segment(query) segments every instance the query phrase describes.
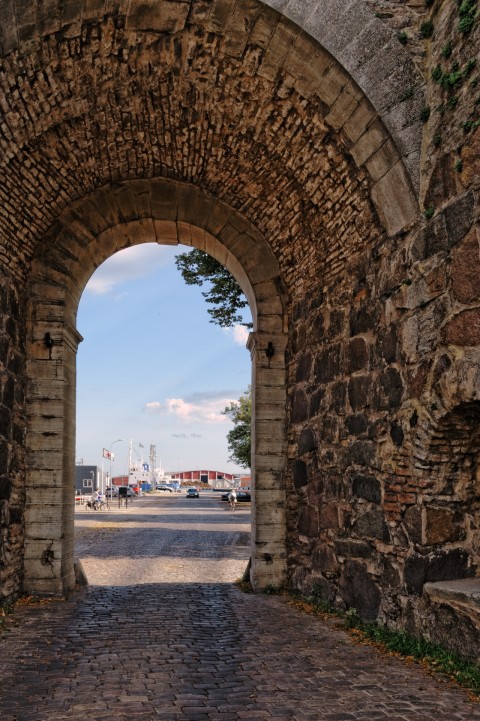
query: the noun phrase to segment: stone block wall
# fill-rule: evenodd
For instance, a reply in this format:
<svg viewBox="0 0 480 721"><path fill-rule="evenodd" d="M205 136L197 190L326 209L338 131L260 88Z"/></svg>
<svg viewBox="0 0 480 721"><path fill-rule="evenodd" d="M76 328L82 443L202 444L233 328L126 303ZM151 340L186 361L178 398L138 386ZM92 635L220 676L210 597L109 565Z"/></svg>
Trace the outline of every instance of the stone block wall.
<svg viewBox="0 0 480 721"><path fill-rule="evenodd" d="M25 386L25 319L20 300L17 286L0 273L0 603L16 598L22 590L23 575L25 491Z"/></svg>
<svg viewBox="0 0 480 721"><path fill-rule="evenodd" d="M424 218L408 231L385 241L380 240L347 261L342 280L324 284L317 298L314 287L292 308L291 323L294 328L291 345L289 504L290 576L293 585L345 608L355 607L365 619L377 619L477 656L480 631L477 615L467 606L433 599L424 591L425 584L480 576L480 459L478 421L480 416L479 315L480 282L479 127L480 77L478 71L479 21L467 32L460 30L462 17L458 3L437 3L422 12L421 21L431 20L432 32L418 55L428 87L422 117L424 124L421 188Z"/></svg>

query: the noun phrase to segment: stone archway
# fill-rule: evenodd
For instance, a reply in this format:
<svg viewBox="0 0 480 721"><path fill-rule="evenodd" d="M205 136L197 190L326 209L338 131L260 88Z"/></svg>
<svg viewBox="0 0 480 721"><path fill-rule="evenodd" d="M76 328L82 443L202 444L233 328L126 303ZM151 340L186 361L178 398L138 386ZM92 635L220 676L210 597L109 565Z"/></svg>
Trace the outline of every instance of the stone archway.
<svg viewBox="0 0 480 721"><path fill-rule="evenodd" d="M12 290L7 303L24 344L28 305L28 352L20 348L21 379L29 382L26 404L19 391L18 414L29 415L28 448L18 432L15 437L13 483L18 519L23 512L23 480L27 476L25 589L60 591L72 584L72 549L69 545L69 500L65 496L54 513L35 493L52 482L67 490L68 466L72 453L76 334L74 313L86 280L100 261L131 242L175 242L178 237L209 250L232 270L246 291L258 322L251 344L256 366L256 553L253 575L259 585L283 581L288 514L296 533L295 505L303 502L299 492L286 511L283 471L298 451L298 441L308 420L318 421L321 385L333 400L336 391L329 385L343 360L341 343L334 336L343 324L333 309L342 301L344 334L349 305L367 303L365 267L390 251L390 238L407 232L418 219L420 139L418 112L423 103L423 81L393 31L381 24L363 1L329 4L240 1L120 0L110 12L95 2L66 7L60 0L48 7L33 3L29 17L19 16L14 2L2 3L0 28L7 118L0 139L5 165L0 168L0 197L8 217L0 214L0 235L6 258L5 285ZM367 361L352 358L348 371L356 383ZM365 355L365 339L353 338L351 355ZM307 485L307 462L303 460L295 486ZM264 351L266 341L272 341L276 351L269 368ZM275 518L261 518L271 497L275 498ZM330 317L328 338L318 308L323 304ZM316 511L302 515L302 530L311 527ZM56 391L45 412L45 387ZM280 433L270 442L273 419ZM16 547L16 570L23 552ZM304 453L314 453L307 442Z"/></svg>
<svg viewBox="0 0 480 721"><path fill-rule="evenodd" d="M34 263L29 283L29 326L27 346L28 367L27 498L24 591L38 594L62 594L72 588L75 581L73 555L73 505L75 433L75 380L76 350L81 337L75 329L76 312L83 288L95 268L116 251L134 244L149 242L190 245L207 252L228 268L241 285L249 301L255 327L249 341L253 364L253 457L252 584L258 588L284 584L286 563L284 462L285 452L285 361L286 329L278 264L262 236L238 213L194 187L167 180L156 181L123 183L114 189L103 189L75 205L61 216L50 237L44 254ZM265 352L270 342L275 355L270 359Z"/></svg>

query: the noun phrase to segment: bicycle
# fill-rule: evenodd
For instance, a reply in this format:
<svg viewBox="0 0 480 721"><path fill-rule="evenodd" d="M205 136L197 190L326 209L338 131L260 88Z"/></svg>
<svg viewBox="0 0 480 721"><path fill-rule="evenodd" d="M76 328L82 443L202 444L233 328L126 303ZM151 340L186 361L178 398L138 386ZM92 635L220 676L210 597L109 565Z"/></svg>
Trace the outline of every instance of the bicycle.
<svg viewBox="0 0 480 721"><path fill-rule="evenodd" d="M102 500L103 501L95 500L89 500L86 504L86 508L89 508L95 511L99 510L103 511L107 510L107 506L106 503Z"/></svg>

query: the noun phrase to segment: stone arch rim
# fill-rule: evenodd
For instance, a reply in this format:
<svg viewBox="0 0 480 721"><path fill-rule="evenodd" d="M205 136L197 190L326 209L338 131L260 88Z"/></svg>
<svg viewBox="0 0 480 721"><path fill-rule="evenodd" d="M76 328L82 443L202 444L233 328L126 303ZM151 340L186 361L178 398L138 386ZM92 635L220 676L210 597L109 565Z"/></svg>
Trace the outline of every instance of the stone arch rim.
<svg viewBox="0 0 480 721"><path fill-rule="evenodd" d="M323 72L322 82L326 77L336 90L328 90L328 101L318 89L314 91L328 107L327 111L332 130L346 132L346 150L352 145L352 155L358 168L364 168L371 180L371 198L388 233L394 236L418 218L418 174L422 128L419 116L423 101L422 79L413 62L392 31L384 26L365 5L364 0L349 0L345 3L331 0L318 8L310 0L302 5L288 0L258 0L252 12L265 8L280 18L279 28L282 22L296 27L331 57L332 67ZM83 22L87 23L100 17L98 7L79 7L77 14L66 18L60 12L52 26L39 10L35 21L24 27L20 19L15 23L10 36L3 40L2 48L5 55L17 48L26 51L49 33L64 31L76 38ZM178 3L178 17L162 17L154 5L134 0L118 4L117 12L124 18L128 31L139 34L144 31L172 33L184 30L194 3ZM205 22L205 27L220 28L227 38L234 28L234 23L226 11L227 0L216 0L213 5L216 15L225 18L225 28L216 17ZM284 69L305 86L305 81L289 54L293 47L293 57L299 51L291 37L287 44L287 56L276 63L275 70ZM358 91L372 111L367 121L355 121L352 134L344 130L353 118ZM361 36L340 32L345 19L351 15ZM400 73L390 82L387 94L386 83L377 81L379 77L391 78L394 68ZM386 65L386 58L392 58L392 67ZM415 91L411 97L405 97L412 87ZM266 44L267 54L273 41ZM10 13L15 19L15 7Z"/></svg>
<svg viewBox="0 0 480 721"><path fill-rule="evenodd" d="M24 575L24 592L40 595L65 594L75 583L73 544L73 504L68 495L74 469L75 448L76 352L81 337L76 330L76 309L86 282L95 268L95 252L100 263L119 249L108 244L119 226L142 234L137 244L149 242L148 232L156 231L157 243L174 228L192 245L208 252L240 275L253 294L257 323L249 341L255 402L252 474L254 485L251 573L253 586L283 585L286 573L285 531L285 492L283 479L286 415L285 318L280 276L275 273L275 259L265 239L238 212L197 189L176 181L152 181L159 193L170 192L168 205L155 213L157 228L147 221L145 205L139 214L140 198L144 199L145 181L132 181L112 189L117 195L118 226L109 225L107 216L103 216L106 227L95 236L87 223L81 225L82 201L67 210L52 229L52 237L44 258L37 256L28 285L27 398L28 415L27 434L27 500ZM90 223L94 215L94 194L83 201L83 212L90 211ZM271 364L265 353L268 341L275 345L275 360ZM57 501L45 490L48 483L61 492L62 499ZM45 438L44 417L49 418L54 431ZM51 525L38 521L46 504ZM44 342L46 331L50 333L55 344L48 349ZM211 205L200 219L201 205L191 199ZM67 241L71 268L62 256ZM175 208L175 220L168 217L167 207ZM49 565L42 564L46 548L49 552ZM84 272L80 285L75 282L80 270ZM214 221L218 227L218 237L211 232ZM200 217L197 224L189 222L196 213ZM107 188L97 192L104 200ZM264 540L266 524L269 532L268 542ZM271 511L269 501L273 496L275 503ZM277 396L272 405L272 388ZM120 202L118 193L123 194L124 205ZM79 255L74 262L75 244ZM272 475L272 462L278 473ZM269 413L261 412L268 405ZM272 523L276 530L272 538ZM178 206L173 199L182 200ZM87 259L91 265L85 269Z"/></svg>

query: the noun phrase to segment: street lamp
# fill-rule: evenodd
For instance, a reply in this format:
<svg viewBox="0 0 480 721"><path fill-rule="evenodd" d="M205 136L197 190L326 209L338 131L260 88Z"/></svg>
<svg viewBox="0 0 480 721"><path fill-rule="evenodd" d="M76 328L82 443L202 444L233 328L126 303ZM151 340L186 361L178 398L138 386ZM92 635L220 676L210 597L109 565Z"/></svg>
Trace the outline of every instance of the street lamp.
<svg viewBox="0 0 480 721"><path fill-rule="evenodd" d="M123 439L116 439L115 441L111 442L109 449L109 463L110 485L110 491L111 491L110 495L112 500L113 500L113 489L112 468L112 447L115 443L119 442L123 442ZM108 503L108 498L107 501Z"/></svg>

